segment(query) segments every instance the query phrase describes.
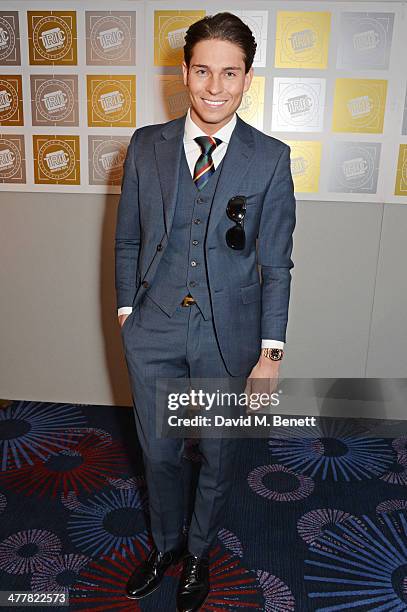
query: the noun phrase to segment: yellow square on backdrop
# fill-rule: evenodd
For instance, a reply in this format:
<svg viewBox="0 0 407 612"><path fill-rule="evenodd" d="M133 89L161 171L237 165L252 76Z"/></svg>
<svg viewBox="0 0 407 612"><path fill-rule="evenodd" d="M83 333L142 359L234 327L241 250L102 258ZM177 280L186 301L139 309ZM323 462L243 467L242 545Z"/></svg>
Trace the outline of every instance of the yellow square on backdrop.
<svg viewBox="0 0 407 612"><path fill-rule="evenodd" d="M290 160L291 158L291 171L294 183L294 189L296 193L317 193L319 189L320 168L322 144L320 141L290 141L284 140L285 143L291 147Z"/></svg>
<svg viewBox="0 0 407 612"><path fill-rule="evenodd" d="M331 21L331 12L293 11L277 11L277 18L275 54L275 67L282 68L323 69L327 68Z"/></svg>
<svg viewBox="0 0 407 612"><path fill-rule="evenodd" d="M180 65L184 57L183 53L184 39L185 34L190 25L204 17L206 13L202 10L160 10L154 12L154 65L159 66L171 66Z"/></svg>
<svg viewBox="0 0 407 612"><path fill-rule="evenodd" d="M61 135L43 134L41 135L33 135L34 178L35 184L55 184L76 185L80 185L80 151L79 136L75 135Z"/></svg>
<svg viewBox="0 0 407 612"><path fill-rule="evenodd" d="M251 83L249 90L243 94L242 100L237 112L241 118L252 126L258 129L263 129L264 105L265 77L261 76L254 76Z"/></svg>
<svg viewBox="0 0 407 612"><path fill-rule="evenodd" d="M157 122L171 120L180 117L186 113L190 104L190 100L187 89L184 85L182 75L164 75L160 74L156 76L156 90L157 100L161 100L161 109L165 116L158 115Z"/></svg>
<svg viewBox="0 0 407 612"><path fill-rule="evenodd" d="M27 11L28 38L30 65L56 65L60 66L77 64L77 34L76 11Z"/></svg>
<svg viewBox="0 0 407 612"><path fill-rule="evenodd" d="M87 75L87 91L88 127L136 127L136 75L114 75Z"/></svg>
<svg viewBox="0 0 407 612"><path fill-rule="evenodd" d="M394 195L407 196L407 144L401 144L399 148L399 153L397 166L396 181Z"/></svg>
<svg viewBox="0 0 407 612"><path fill-rule="evenodd" d="M0 126L24 126L23 105L22 75L9 75L0 75Z"/></svg>
<svg viewBox="0 0 407 612"><path fill-rule="evenodd" d="M384 118L387 90L387 80L364 79L336 78L334 98L332 130L336 132L383 133Z"/></svg>

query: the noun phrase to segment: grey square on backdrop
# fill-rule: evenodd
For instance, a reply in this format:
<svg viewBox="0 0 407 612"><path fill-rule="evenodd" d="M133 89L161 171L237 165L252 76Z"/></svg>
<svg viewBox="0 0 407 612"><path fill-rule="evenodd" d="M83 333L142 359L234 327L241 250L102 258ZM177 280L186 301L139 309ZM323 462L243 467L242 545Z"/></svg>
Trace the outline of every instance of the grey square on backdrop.
<svg viewBox="0 0 407 612"><path fill-rule="evenodd" d="M283 131L301 132L322 131L325 102L325 95L326 79L316 77L310 78L274 77L272 119L272 131Z"/></svg>
<svg viewBox="0 0 407 612"><path fill-rule="evenodd" d="M32 74L30 77L31 99L32 119L32 125L37 126L79 126L78 92L78 76L74 74L60 75Z"/></svg>
<svg viewBox="0 0 407 612"><path fill-rule="evenodd" d="M26 183L26 160L24 135L20 134L0 134L0 183Z"/></svg>
<svg viewBox="0 0 407 612"><path fill-rule="evenodd" d="M86 11L86 63L89 65L135 65L136 61L136 11Z"/></svg>
<svg viewBox="0 0 407 612"><path fill-rule="evenodd" d="M341 24L337 63L337 68L364 69L388 69L394 24L394 13L382 13L344 12L341 16Z"/></svg>
<svg viewBox="0 0 407 612"><path fill-rule="evenodd" d="M378 176L381 147L381 143L363 142L341 142L337 141L332 143L331 148L328 189L330 192L353 193L376 193Z"/></svg>
<svg viewBox="0 0 407 612"><path fill-rule="evenodd" d="M95 135L88 135L88 151L89 185L120 185L122 180L123 172L123 165L127 150L130 138L125 136Z"/></svg>
<svg viewBox="0 0 407 612"><path fill-rule="evenodd" d="M20 43L19 20L17 11L8 11L6 12L0 12L0 65L6 66L9 65L21 65Z"/></svg>

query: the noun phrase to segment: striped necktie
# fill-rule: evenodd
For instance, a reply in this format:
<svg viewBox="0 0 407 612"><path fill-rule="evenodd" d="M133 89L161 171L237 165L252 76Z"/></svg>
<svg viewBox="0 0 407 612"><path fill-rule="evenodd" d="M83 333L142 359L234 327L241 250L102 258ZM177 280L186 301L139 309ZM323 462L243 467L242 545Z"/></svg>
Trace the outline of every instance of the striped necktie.
<svg viewBox="0 0 407 612"><path fill-rule="evenodd" d="M195 165L193 181L194 181L198 189L201 190L206 184L211 176L215 171L212 155L213 151L222 143L222 140L209 136L199 136L194 139L199 145L202 151Z"/></svg>

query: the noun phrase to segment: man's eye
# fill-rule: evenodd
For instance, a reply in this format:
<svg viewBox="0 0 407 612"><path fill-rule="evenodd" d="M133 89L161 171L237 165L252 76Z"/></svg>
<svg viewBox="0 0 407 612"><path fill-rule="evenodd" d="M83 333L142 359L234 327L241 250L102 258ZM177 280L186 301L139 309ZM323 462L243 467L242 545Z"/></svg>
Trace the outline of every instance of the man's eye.
<svg viewBox="0 0 407 612"><path fill-rule="evenodd" d="M202 74L207 72L203 69L198 69L197 72L198 73Z"/></svg>
<svg viewBox="0 0 407 612"><path fill-rule="evenodd" d="M227 72L227 75L230 76L235 76L235 73L233 72L229 72L231 71Z"/></svg>

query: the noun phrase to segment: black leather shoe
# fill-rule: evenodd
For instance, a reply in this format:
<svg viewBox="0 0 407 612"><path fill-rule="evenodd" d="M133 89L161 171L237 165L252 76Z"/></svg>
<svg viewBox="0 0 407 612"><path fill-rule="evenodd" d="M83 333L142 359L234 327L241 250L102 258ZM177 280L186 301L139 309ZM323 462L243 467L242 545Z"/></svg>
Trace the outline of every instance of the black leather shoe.
<svg viewBox="0 0 407 612"><path fill-rule="evenodd" d="M140 599L148 595L157 589L160 585L165 573L170 566L179 563L185 555L185 545L181 545L179 548L163 553L159 552L154 545L147 558L131 575L127 583L125 591L127 597L131 599Z"/></svg>
<svg viewBox="0 0 407 612"><path fill-rule="evenodd" d="M208 557L199 557L189 554L185 558L182 572L177 591L177 612L194 612L199 611L209 592L209 562Z"/></svg>

